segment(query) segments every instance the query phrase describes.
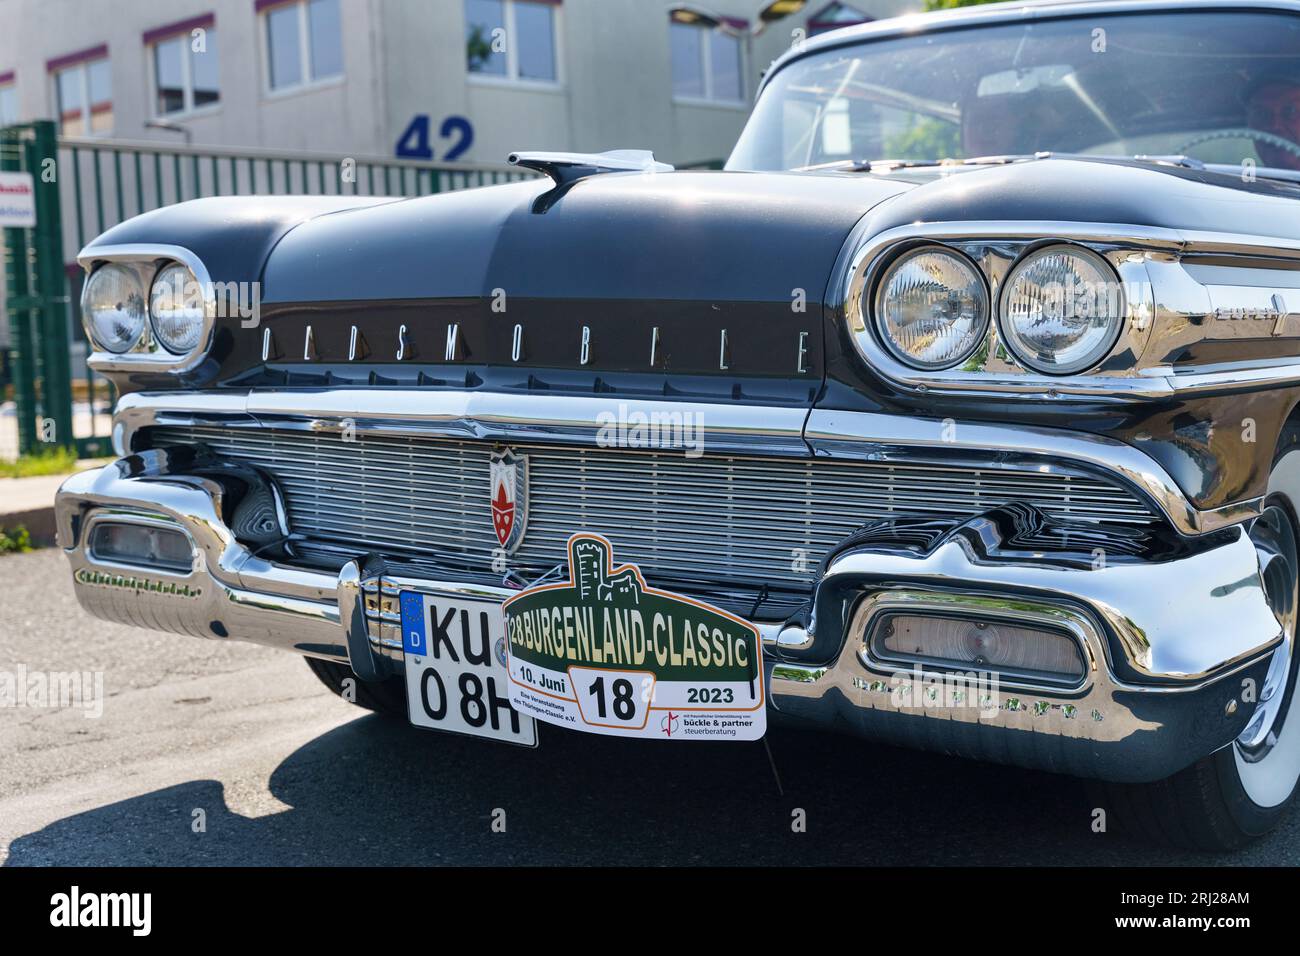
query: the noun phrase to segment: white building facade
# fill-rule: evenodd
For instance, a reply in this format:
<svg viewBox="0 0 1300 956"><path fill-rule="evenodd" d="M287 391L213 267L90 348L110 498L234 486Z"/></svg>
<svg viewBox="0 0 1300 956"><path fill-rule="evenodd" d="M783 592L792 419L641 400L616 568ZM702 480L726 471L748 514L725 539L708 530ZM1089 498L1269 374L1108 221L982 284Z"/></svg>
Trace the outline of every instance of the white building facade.
<svg viewBox="0 0 1300 956"><path fill-rule="evenodd" d="M743 124L762 70L794 40L830 27L914 11L921 0L777 0L712 0L700 5L652 0L168 0L0 0L0 123L57 118L65 135L335 154L499 163L513 148L596 150L619 147L652 148L661 159L680 164L725 159ZM760 9L797 11L760 27Z"/></svg>

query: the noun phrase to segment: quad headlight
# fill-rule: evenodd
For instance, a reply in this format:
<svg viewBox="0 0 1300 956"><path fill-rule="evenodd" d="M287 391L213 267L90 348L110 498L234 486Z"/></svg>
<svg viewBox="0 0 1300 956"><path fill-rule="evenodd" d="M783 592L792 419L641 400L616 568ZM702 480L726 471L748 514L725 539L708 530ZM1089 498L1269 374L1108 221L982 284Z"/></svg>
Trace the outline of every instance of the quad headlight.
<svg viewBox="0 0 1300 956"><path fill-rule="evenodd" d="M96 346L110 352L119 353L127 352L139 343L144 332L146 323L145 291L138 272L127 265L111 263L99 268L88 277L83 294L83 317L87 333Z"/></svg>
<svg viewBox="0 0 1300 956"><path fill-rule="evenodd" d="M217 310L211 283L201 262L179 247L165 246L109 247L82 256L82 262L93 266L82 288L82 320L94 352L88 359L93 369L104 371L146 370L171 373L191 368L201 361L213 337Z"/></svg>
<svg viewBox="0 0 1300 956"><path fill-rule="evenodd" d="M172 264L161 269L154 280L150 294L149 312L153 331L159 343L172 354L181 355L194 351L200 344L205 325L205 301L203 287L188 267L178 264Z"/></svg>
<svg viewBox="0 0 1300 956"><path fill-rule="evenodd" d="M1004 285L1000 310L1002 339L1020 361L1033 370L1050 374L1068 374L1086 370L1101 361L1111 350L1121 330L1125 309L1122 288L1114 271L1102 257L1088 249L1066 245L1053 245L1031 252L1010 272Z"/></svg>
<svg viewBox="0 0 1300 956"><path fill-rule="evenodd" d="M931 370L947 368L964 361L981 345L988 327L990 310L988 293L980 272L973 263L955 251L935 246L926 246L906 252L889 265L878 284L874 312L875 321L881 340L897 358L913 368Z"/></svg>

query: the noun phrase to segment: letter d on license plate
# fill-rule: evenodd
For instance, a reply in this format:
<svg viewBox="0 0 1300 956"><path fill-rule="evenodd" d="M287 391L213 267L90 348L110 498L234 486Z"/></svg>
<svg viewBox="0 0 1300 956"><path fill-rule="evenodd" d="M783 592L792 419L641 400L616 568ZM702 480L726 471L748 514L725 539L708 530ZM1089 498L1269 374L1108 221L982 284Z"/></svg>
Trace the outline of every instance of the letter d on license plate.
<svg viewBox="0 0 1300 956"><path fill-rule="evenodd" d="M537 745L535 720L516 711L509 702L503 613L500 603L405 591L400 595L409 719L412 725L490 738L527 746Z"/></svg>

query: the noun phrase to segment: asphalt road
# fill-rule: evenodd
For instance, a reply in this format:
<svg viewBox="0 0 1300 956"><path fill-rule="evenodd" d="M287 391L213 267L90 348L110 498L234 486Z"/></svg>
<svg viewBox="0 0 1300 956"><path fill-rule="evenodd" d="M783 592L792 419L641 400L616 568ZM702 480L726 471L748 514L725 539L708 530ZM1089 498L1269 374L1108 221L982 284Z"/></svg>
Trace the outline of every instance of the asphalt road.
<svg viewBox="0 0 1300 956"><path fill-rule="evenodd" d="M1114 832L1092 832L1092 802L1076 780L885 748L846 738L773 731L769 738L785 791L780 794L761 743L637 743L543 728L537 751L419 730L360 710L326 692L296 656L233 642L196 640L99 623L78 609L62 554L50 550L0 558L0 670L103 672L103 716L90 719L77 710L0 707L0 861L9 865L220 864L850 864L1136 865L1193 863L1300 864L1300 812L1270 838L1238 854L1220 857L1171 852ZM791 832L795 808L806 811L807 832Z"/></svg>

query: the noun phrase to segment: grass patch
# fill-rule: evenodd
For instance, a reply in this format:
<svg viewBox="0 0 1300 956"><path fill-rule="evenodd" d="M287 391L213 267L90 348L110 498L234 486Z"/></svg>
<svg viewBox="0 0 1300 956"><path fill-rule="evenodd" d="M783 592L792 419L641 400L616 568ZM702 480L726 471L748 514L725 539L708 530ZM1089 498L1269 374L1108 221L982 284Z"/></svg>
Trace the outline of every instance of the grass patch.
<svg viewBox="0 0 1300 956"><path fill-rule="evenodd" d="M23 525L19 525L11 530L0 528L0 554L21 553L29 552L33 550L29 532Z"/></svg>
<svg viewBox="0 0 1300 956"><path fill-rule="evenodd" d="M32 454L24 455L14 461L0 461L0 478L16 478L64 474L75 471L78 458L74 449L63 447L57 447Z"/></svg>

